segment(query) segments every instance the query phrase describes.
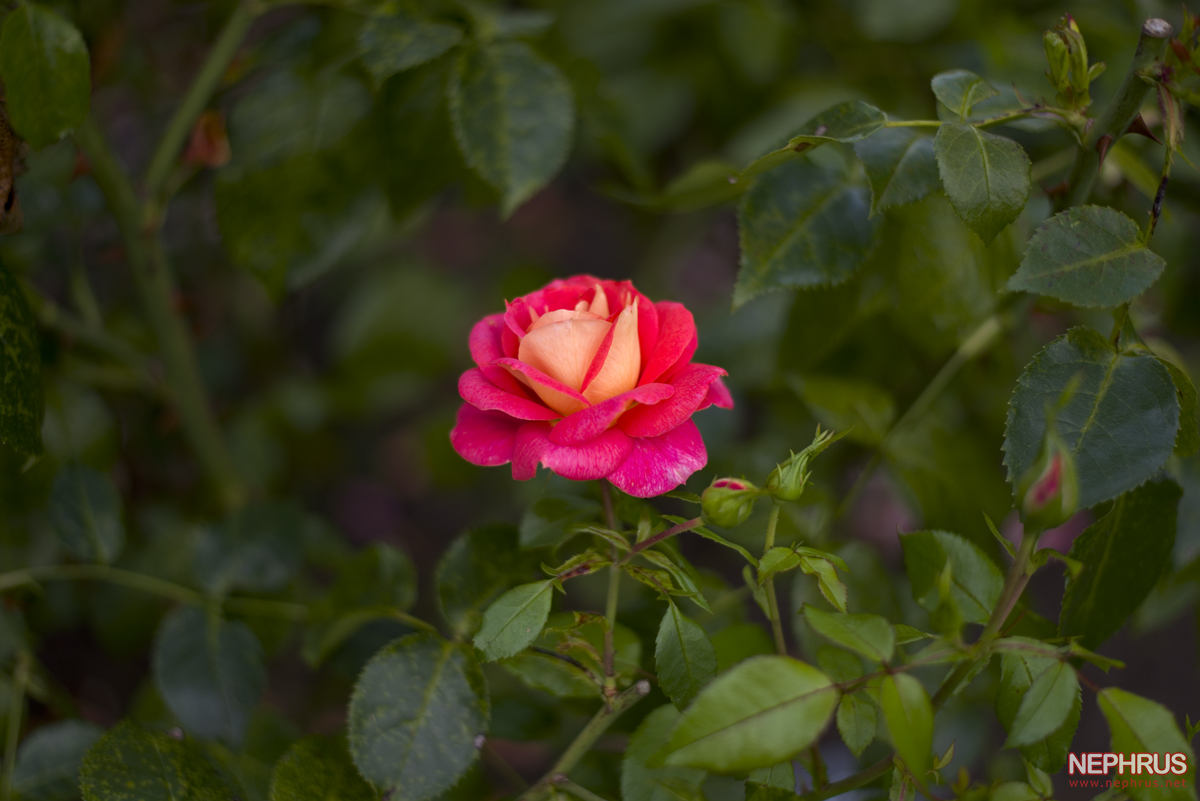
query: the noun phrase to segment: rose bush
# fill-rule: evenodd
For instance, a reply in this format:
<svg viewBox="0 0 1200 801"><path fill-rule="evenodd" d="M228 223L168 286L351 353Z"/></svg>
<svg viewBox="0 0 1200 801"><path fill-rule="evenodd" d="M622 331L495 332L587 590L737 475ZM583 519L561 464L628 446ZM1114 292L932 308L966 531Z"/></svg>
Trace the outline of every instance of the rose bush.
<svg viewBox="0 0 1200 801"><path fill-rule="evenodd" d="M628 281L616 282L583 275L557 281L507 304L506 312L487 316L473 327L469 343L475 366L460 377L458 390L464 401L450 438L457 453L481 467L511 463L515 480L533 479L539 463L567 479L584 480L606 478L628 494L648 498L674 489L707 463L705 445L691 415L711 405L732 409L732 398L720 378L727 373L720 367L690 362L699 341L692 314L681 304L668 301L652 302Z"/></svg>

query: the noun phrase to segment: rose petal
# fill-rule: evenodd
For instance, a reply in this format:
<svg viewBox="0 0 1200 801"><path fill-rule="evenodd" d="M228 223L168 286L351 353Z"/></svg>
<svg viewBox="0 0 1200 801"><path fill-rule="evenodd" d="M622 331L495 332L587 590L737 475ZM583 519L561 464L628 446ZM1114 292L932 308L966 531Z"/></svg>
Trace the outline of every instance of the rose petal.
<svg viewBox="0 0 1200 801"><path fill-rule="evenodd" d="M459 380L458 389L463 400L483 411L498 410L520 420L548 420L560 418L561 414L545 406L526 397L513 394L498 387L479 369L472 369L463 373ZM491 368L498 371L510 381L515 381L510 374L500 368Z"/></svg>
<svg viewBox="0 0 1200 801"><path fill-rule="evenodd" d="M694 352L696 332L693 316L682 304L671 302L662 302L655 304L658 315L658 336L654 349L646 363L639 383L644 384L656 381L678 362L681 357L690 347Z"/></svg>
<svg viewBox="0 0 1200 801"><path fill-rule="evenodd" d="M675 393L668 399L655 405L639 405L626 412L618 422L618 427L632 437L657 437L673 429L690 418L692 414L700 408L709 391L709 387L727 372L721 368L700 364L690 364L675 374L670 381ZM571 419L567 418L559 427Z"/></svg>
<svg viewBox="0 0 1200 801"><path fill-rule="evenodd" d="M690 476L706 464L707 454L702 438L694 423L688 420L664 435L651 438L631 438L634 447L621 466L606 477L621 490L636 497L648 498L663 494L685 483Z"/></svg>
<svg viewBox="0 0 1200 801"><path fill-rule="evenodd" d="M592 480L605 477L621 464L633 449L633 441L622 432L611 429L580 445L560 445L551 441L549 434L551 429L548 423L532 422L521 426L516 437L513 461L513 477L519 480L526 480L534 476L539 462L559 475L572 480Z"/></svg>
<svg viewBox="0 0 1200 801"><path fill-rule="evenodd" d="M594 357L612 326L608 321L593 318L589 313L571 313L587 314L587 318L578 316L555 321L528 331L521 342L518 354L519 360L575 391L579 391ZM543 400L552 405L551 400L543 396Z"/></svg>
<svg viewBox="0 0 1200 801"><path fill-rule="evenodd" d="M583 395L559 381L547 375L538 369L517 359L503 358L495 361L494 366L502 367L521 377L522 382L532 388L535 392L548 406L564 415L570 414L590 406L590 404Z"/></svg>
<svg viewBox="0 0 1200 801"><path fill-rule="evenodd" d="M501 333L505 327L505 314L494 314L483 318L472 329L469 339L469 346L472 358L479 367L485 367L497 359L505 356L501 342Z"/></svg>
<svg viewBox="0 0 1200 801"><path fill-rule="evenodd" d="M450 434L451 443L457 453L471 463L481 466L499 466L513 459L516 434L523 422L497 411L482 411L468 403L461 406L457 415L457 422Z"/></svg>
<svg viewBox="0 0 1200 801"><path fill-rule="evenodd" d="M588 400L594 404L628 391L638 385L638 377L641 371L640 350L637 328L637 299L621 311L612 327L612 338L601 367L585 387L581 382L581 391ZM591 374L591 366L586 373Z"/></svg>
<svg viewBox="0 0 1200 801"><path fill-rule="evenodd" d="M704 409L711 405L715 405L720 408L727 409L734 409L734 402L731 394L721 379L718 379L709 386L707 394L699 409Z"/></svg>
<svg viewBox="0 0 1200 801"><path fill-rule="evenodd" d="M549 436L552 442L563 445L580 445L598 436L611 427L632 403L644 404L634 409L651 408L672 397L676 389L668 384L649 384L629 391L567 416L553 428Z"/></svg>

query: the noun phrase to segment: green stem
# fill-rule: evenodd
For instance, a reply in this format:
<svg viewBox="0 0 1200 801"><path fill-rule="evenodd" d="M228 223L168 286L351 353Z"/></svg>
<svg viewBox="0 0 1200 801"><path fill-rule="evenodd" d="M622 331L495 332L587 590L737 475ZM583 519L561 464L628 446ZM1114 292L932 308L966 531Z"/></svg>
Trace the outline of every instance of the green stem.
<svg viewBox="0 0 1200 801"><path fill-rule="evenodd" d="M27 651L20 651L17 656L13 677L9 710L8 711L4 758L2 791L0 797L7 801L13 798L12 784L16 761L17 748L25 703L25 693L30 676L32 657Z"/></svg>
<svg viewBox="0 0 1200 801"><path fill-rule="evenodd" d="M1171 26L1164 20L1151 18L1144 23L1132 63L1114 97L1089 130L1077 153L1074 167L1068 181L1068 189L1063 208L1085 205L1090 196L1095 180L1098 176L1101 158L1098 146L1106 136L1110 148L1126 131L1138 114L1151 85L1142 77L1142 73L1163 59L1168 42L1173 32Z"/></svg>
<svg viewBox="0 0 1200 801"><path fill-rule="evenodd" d="M974 658L964 660L947 677L932 698L935 711L957 692L959 686L975 667L979 660L988 657L992 643L1020 597L1031 576L1027 568L1038 538L1038 533L1027 532L1006 577L1005 584L998 602L978 639L972 647L975 652Z"/></svg>
<svg viewBox="0 0 1200 801"><path fill-rule="evenodd" d="M548 772L532 787L519 797L517 801L530 801L547 798L550 788L567 777L570 772L618 717L648 694L651 688L649 682L642 679L607 702L584 727Z"/></svg>
<svg viewBox="0 0 1200 801"><path fill-rule="evenodd" d="M258 11L258 3L251 0L242 0L234 8L200 70L164 132L147 170L144 182L146 195L153 202L159 202L182 147L189 136L195 123L212 97L244 39Z"/></svg>
<svg viewBox="0 0 1200 801"><path fill-rule="evenodd" d="M569 780L564 778L554 783L555 785L569 794L583 801L606 801L604 798Z"/></svg>
<svg viewBox="0 0 1200 801"><path fill-rule="evenodd" d="M879 761L851 776L826 785L801 796L802 801L822 801L862 787L883 775L893 767L894 755L890 753Z"/></svg>
<svg viewBox="0 0 1200 801"><path fill-rule="evenodd" d="M51 565L32 567L0 574L0 593L22 586L33 585L43 581L56 580L98 580L120 585L186 605L204 607L212 600L200 592L178 584L145 574L99 564L75 565ZM308 610L304 605L266 599L227 597L221 600L222 607L229 612L297 621L307 619Z"/></svg>
<svg viewBox="0 0 1200 801"><path fill-rule="evenodd" d="M970 360L987 351L1009 323L1009 316L999 310L986 319L969 335L895 424L889 429L835 512L835 519L842 517L848 510L883 457L897 433L923 415L942 393L957 374Z"/></svg>
<svg viewBox="0 0 1200 801"><path fill-rule="evenodd" d="M45 327L85 344L94 349L124 363L145 377L147 383L153 383L153 364L148 356L119 337L113 335L94 323L73 315L49 299L37 293L31 293L30 297L40 321Z"/></svg>
<svg viewBox="0 0 1200 801"><path fill-rule="evenodd" d="M765 584L770 622L777 651L781 655L787 655L787 645L785 640L773 576ZM764 554L774 546L777 525L781 507L778 503L772 500L771 510L768 518L764 548Z"/></svg>
<svg viewBox="0 0 1200 801"><path fill-rule="evenodd" d="M224 507L234 508L243 502L246 494L231 454L209 405L186 324L174 307L175 284L157 231L144 229L141 210L132 186L94 122L89 118L75 133L75 140L91 162L94 178L106 197L123 236L134 281L157 339L166 370L169 388L184 432Z"/></svg>
<svg viewBox="0 0 1200 801"><path fill-rule="evenodd" d="M616 693L616 686L614 666L615 652L614 639L618 605L621 570L617 548L612 545L606 601L606 624L604 635L603 667L605 679L605 697L610 697ZM616 530L616 522L609 481L600 479L600 488L603 508L607 527L611 530Z"/></svg>

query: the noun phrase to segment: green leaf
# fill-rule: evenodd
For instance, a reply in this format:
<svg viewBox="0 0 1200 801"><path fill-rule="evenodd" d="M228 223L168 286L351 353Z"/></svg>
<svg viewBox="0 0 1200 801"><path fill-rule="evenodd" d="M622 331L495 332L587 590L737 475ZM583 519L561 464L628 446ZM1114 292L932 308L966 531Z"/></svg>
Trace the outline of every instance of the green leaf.
<svg viewBox="0 0 1200 801"><path fill-rule="evenodd" d="M70 801L79 797L79 768L85 754L104 733L103 729L88 721L72 719L41 726L26 737L20 744L12 780L12 788L23 801Z"/></svg>
<svg viewBox="0 0 1200 801"><path fill-rule="evenodd" d="M877 716L876 707L859 692L843 696L837 711L837 726L845 744L856 757L860 757L868 745L874 740L877 729Z"/></svg>
<svg viewBox="0 0 1200 801"><path fill-rule="evenodd" d="M1098 703L1108 722L1112 737L1110 750L1127 755L1139 753L1157 753L1160 766L1167 755L1183 753L1186 757L1187 771L1183 776L1171 774L1172 785L1182 782L1182 786L1145 787L1141 782L1133 782L1134 786L1122 789L1135 801L1192 801L1196 798L1195 783L1196 770L1194 753L1180 731L1173 714L1161 705L1118 688L1105 688L1097 694Z"/></svg>
<svg viewBox="0 0 1200 801"><path fill-rule="evenodd" d="M770 767L756 769L750 772L747 778L747 793L750 789L749 784L756 784L791 792L795 790L797 784L796 780L795 769L791 761L786 761Z"/></svg>
<svg viewBox="0 0 1200 801"><path fill-rule="evenodd" d="M42 452L41 433L45 404L41 376L41 354L36 323L19 282L5 265L0 264L0 340L6 344L0 353L0 386L4 387L0 401L0 440L24 455L36 455ZM9 19L23 14L24 10L9 14Z"/></svg>
<svg viewBox="0 0 1200 801"><path fill-rule="evenodd" d="M152 668L156 686L163 700L189 733L202 739L220 739L237 746L243 741L250 716L266 686L267 674L262 646L246 624L211 618L198 608L180 608L164 619L155 642Z"/></svg>
<svg viewBox="0 0 1200 801"><path fill-rule="evenodd" d="M222 525L205 529L197 543L193 563L193 570L199 582L209 593L219 596L236 589L258 592L275 592L285 587L302 562L302 535L306 522L303 512L294 504L279 502L255 502L234 513Z"/></svg>
<svg viewBox="0 0 1200 801"><path fill-rule="evenodd" d="M476 737L485 734L489 713L486 684L469 644L455 644L431 634L416 634L400 639L380 651L368 662L357 683L349 706L349 742L354 761L363 776L393 801L423 801L449 789L477 758Z"/></svg>
<svg viewBox="0 0 1200 801"><path fill-rule="evenodd" d="M68 464L59 469L51 491L49 515L51 523L63 544L74 554L85 561L110 564L120 555L125 543L125 530L121 520L121 499L114 484L108 476L86 466L78 464Z"/></svg>
<svg viewBox="0 0 1200 801"><path fill-rule="evenodd" d="M1174 454L1183 458L1189 457L1200 450L1200 402L1194 385L1185 371L1173 362L1159 357L1160 363L1166 367L1176 388L1180 409L1180 424L1174 446Z"/></svg>
<svg viewBox="0 0 1200 801"><path fill-rule="evenodd" d="M549 495L539 499L527 508L522 517L519 528L519 540L521 548L529 548L556 545L569 536L568 529L572 525L600 517L601 506L593 500L573 495Z"/></svg>
<svg viewBox="0 0 1200 801"><path fill-rule="evenodd" d="M713 644L700 626L682 614L674 603L670 603L660 625L657 637L655 658L657 678L664 692L680 710L684 709L700 691L717 674L717 658Z"/></svg>
<svg viewBox="0 0 1200 801"><path fill-rule="evenodd" d="M940 182L933 137L922 134L918 129L906 127L884 129L854 145L856 155L863 164L872 193L871 215L891 207L918 201L939 188Z"/></svg>
<svg viewBox="0 0 1200 801"><path fill-rule="evenodd" d="M1080 692L1079 684L1074 668L1064 660L1052 665L1040 674L1025 693L1009 732L1006 747L1028 746L1044 740L1060 728L1067 720Z"/></svg>
<svg viewBox="0 0 1200 801"><path fill-rule="evenodd" d="M775 647L770 637L761 626L751 623L741 623L724 628L714 633L711 638L715 650L718 672L725 672L737 664L754 656L774 653Z"/></svg>
<svg viewBox="0 0 1200 801"><path fill-rule="evenodd" d="M439 600L443 614L453 630L462 637L471 637L479 628L482 610L509 587L541 575L540 566L544 553L536 550L521 550L518 543L518 530L510 525L491 525L470 530L455 540L446 551L438 565L435 576Z"/></svg>
<svg viewBox="0 0 1200 801"><path fill-rule="evenodd" d="M561 659L546 654L527 652L499 661L500 665L528 685L542 690L560 698L595 698L600 692L600 687L584 671Z"/></svg>
<svg viewBox="0 0 1200 801"><path fill-rule="evenodd" d="M1170 569L1175 538L1177 511L1182 494L1181 487L1169 478L1149 482L1118 497L1112 504L1110 510L1075 539L1069 555L1083 563L1084 568L1078 578L1067 582L1058 631L1065 637L1078 636L1084 648L1094 649L1118 631L1128 617L1134 613L1164 574Z"/></svg>
<svg viewBox="0 0 1200 801"><path fill-rule="evenodd" d="M417 597L417 583L416 570L411 560L400 550L382 543L373 543L339 566L335 582L320 600L311 606L304 644L304 657L312 666L320 665L349 637L370 621L393 616L394 612L407 610L415 604Z"/></svg>
<svg viewBox="0 0 1200 801"><path fill-rule="evenodd" d="M456 25L434 22L408 8L393 7L373 14L367 18L358 36L358 52L368 70L377 82L381 83L392 75L430 61L457 45L463 38L463 31Z"/></svg>
<svg viewBox="0 0 1200 801"><path fill-rule="evenodd" d="M907 571L912 587L913 597L927 610L934 611L939 603L938 581L947 565L951 568L951 596L957 604L966 622L983 623L987 621L1002 592L1004 579L999 567L977 546L958 535L942 531L926 531L900 535Z"/></svg>
<svg viewBox="0 0 1200 801"><path fill-rule="evenodd" d="M870 220L867 192L864 188L850 184L841 172L817 166L804 158L783 165L758 179L744 197L739 209L741 265L734 294L734 308L763 293L788 288L810 288L840 284L850 278L866 260L874 246L875 226Z"/></svg>
<svg viewBox="0 0 1200 801"><path fill-rule="evenodd" d="M847 439L867 445L880 445L895 416L894 401L888 392L869 382L845 378L809 375L802 378L794 377L788 382L805 403L819 422L831 429L846 432Z"/></svg>
<svg viewBox="0 0 1200 801"><path fill-rule="evenodd" d="M840 648L828 645L821 645L817 651L817 663L819 667L834 683L845 684L862 677L863 673L863 667L860 657Z"/></svg>
<svg viewBox="0 0 1200 801"><path fill-rule="evenodd" d="M887 121L886 115L878 109L862 101L853 101L834 106L822 112L804 124L789 141L789 147L797 152L828 142L850 143L862 140L881 130Z"/></svg>
<svg viewBox="0 0 1200 801"><path fill-rule="evenodd" d="M1060 662L1056 659L1029 649L1051 651L1050 647L1041 642L1020 637L1009 637L999 642L1025 645L1023 648L1004 649L1001 653L1001 677L995 700L995 713L1007 732L1011 731L1024 698L1035 679ZM1082 698L1078 691L1066 718L1057 730L1041 741L1021 748L1021 755L1037 768L1050 773L1057 773L1065 767L1068 753L1076 731L1082 709Z"/></svg>
<svg viewBox="0 0 1200 801"><path fill-rule="evenodd" d="M1007 283L1008 290L1034 292L1082 307L1116 307L1137 297L1157 280L1166 266L1165 260L1148 249L1137 223L1112 207L1086 206L1069 209L1056 215L1042 224L1030 240L1019 268Z"/></svg>
<svg viewBox="0 0 1200 801"><path fill-rule="evenodd" d="M895 645L895 633L890 623L881 616L869 614L853 614L825 612L807 604L803 610L806 622L818 633L830 640L876 662L889 662L893 654Z"/></svg>
<svg viewBox="0 0 1200 801"><path fill-rule="evenodd" d="M152 731L133 721L127 720L119 723L96 742L86 754L80 768L80 789L84 801L225 801L245 795L236 780L214 767L197 745L188 740L177 740L164 733Z"/></svg>
<svg viewBox="0 0 1200 801"><path fill-rule="evenodd" d="M974 105L986 99L999 95L999 91L978 75L970 71L958 69L936 74L931 81L931 88L939 101L962 120L966 120Z"/></svg>
<svg viewBox="0 0 1200 801"><path fill-rule="evenodd" d="M1074 328L1045 347L1032 361L1019 380L1010 402L1004 447L1009 479L1013 486L1037 459L1045 432L1047 407L1055 408L1066 388L1078 380L1074 393L1056 414L1057 432L1073 454L1079 485L1079 508L1087 508L1138 486L1156 473L1171 455L1179 425L1179 402L1169 371L1150 353L1140 349L1117 351L1105 337L1087 328Z"/></svg>
<svg viewBox="0 0 1200 801"><path fill-rule="evenodd" d="M507 592L490 605L483 616L482 624L474 639L474 646L482 651L487 661L493 661L515 655L522 651L539 636L549 614L554 583L552 579L518 586Z"/></svg>
<svg viewBox="0 0 1200 801"><path fill-rule="evenodd" d="M574 122L574 102L569 83L555 66L539 58L525 43L506 40L463 50L448 88L455 137L468 163L502 195L502 212L506 217L549 182L568 156Z"/></svg>
<svg viewBox="0 0 1200 801"><path fill-rule="evenodd" d="M941 125L935 138L935 149L942 183L954 209L964 223L987 244L1020 215L1029 193L1031 164L1024 150L1012 140L982 131L971 125L958 122L946 122Z"/></svg>
<svg viewBox="0 0 1200 801"><path fill-rule="evenodd" d="M838 703L840 693L821 672L803 662L784 656L762 656L740 663L708 685L685 711L672 733L668 746L667 764L688 766L728 773L768 767L788 759L816 740Z"/></svg>
<svg viewBox="0 0 1200 801"><path fill-rule="evenodd" d="M13 129L34 148L40 149L59 140L86 119L90 102L90 62L87 48L79 31L67 20L45 6L26 2L9 13L0 32L0 78L4 82L7 113Z"/></svg>
<svg viewBox="0 0 1200 801"><path fill-rule="evenodd" d="M930 768L933 730L933 712L929 697L921 683L911 675L902 673L885 676L880 688L880 703L888 730L899 757L903 760L911 774L919 781L923 780L925 772Z"/></svg>
<svg viewBox="0 0 1200 801"><path fill-rule="evenodd" d="M680 715L674 705L666 704L648 714L629 740L621 767L621 796L624 801L680 801L691 797L700 798L699 789L706 772L694 768L675 766L649 767L653 757L666 745L668 738Z"/></svg>
<svg viewBox="0 0 1200 801"><path fill-rule="evenodd" d="M293 744L275 766L271 776L268 801L376 801L378 794L359 774L344 746L317 735L312 735Z"/></svg>

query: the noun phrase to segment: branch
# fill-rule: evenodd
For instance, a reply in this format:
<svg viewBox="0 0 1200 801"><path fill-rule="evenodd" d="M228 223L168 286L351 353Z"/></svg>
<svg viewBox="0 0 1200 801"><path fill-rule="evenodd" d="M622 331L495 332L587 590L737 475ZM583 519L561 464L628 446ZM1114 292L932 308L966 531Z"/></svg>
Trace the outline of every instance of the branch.
<svg viewBox="0 0 1200 801"><path fill-rule="evenodd" d="M89 118L74 134L75 141L91 162L94 178L105 196L123 237L132 274L148 318L157 337L171 394L184 432L224 507L233 508L243 503L245 492L234 461L210 407L186 324L174 308L175 285L158 231L143 229L142 210L130 181L93 120Z"/></svg>
<svg viewBox="0 0 1200 801"><path fill-rule="evenodd" d="M1101 164L1100 143L1107 138L1106 147L1111 147L1126 131L1139 112L1146 95L1152 86L1142 76L1145 71L1163 59L1168 41L1173 33L1171 25L1162 19L1151 18L1144 23L1134 59L1115 96L1099 117L1095 120L1078 152L1073 170L1068 180L1068 190L1064 208L1084 205L1089 198Z"/></svg>
<svg viewBox="0 0 1200 801"><path fill-rule="evenodd" d="M680 533L702 526L703 520L700 516L677 525L632 546L629 552L621 562L627 562L632 556L665 540Z"/></svg>
<svg viewBox="0 0 1200 801"><path fill-rule="evenodd" d="M640 680L605 704L580 732L549 771L532 787L519 797L517 801L532 801L548 798L552 787L561 783L580 760L619 716L648 694L651 688L648 681Z"/></svg>
<svg viewBox="0 0 1200 801"><path fill-rule="evenodd" d="M158 203L181 150L198 118L213 95L247 33L258 11L258 3L253 0L242 0L234 8L201 69L169 123L150 162L144 181L145 194L153 202Z"/></svg>

